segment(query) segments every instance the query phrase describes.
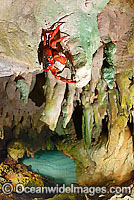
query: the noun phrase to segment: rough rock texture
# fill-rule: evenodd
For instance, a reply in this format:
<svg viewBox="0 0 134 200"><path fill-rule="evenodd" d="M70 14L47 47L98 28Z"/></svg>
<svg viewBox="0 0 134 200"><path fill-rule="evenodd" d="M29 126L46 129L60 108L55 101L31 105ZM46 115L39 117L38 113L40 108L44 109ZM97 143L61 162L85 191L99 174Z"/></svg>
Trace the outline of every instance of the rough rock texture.
<svg viewBox="0 0 134 200"><path fill-rule="evenodd" d="M123 1L111 1L98 16L98 23L101 39L100 47L94 55L93 59L92 74L90 84L85 87L82 93L83 115L83 141L72 144L67 140L60 144L59 145L59 149L71 155L75 159L78 164L77 174L78 182L81 184L91 185L98 184L103 184L109 181L113 184L120 184L130 178L134 167L133 156L133 141L132 137L133 133L133 70L133 60L132 41L129 36L131 31L131 39L133 34L133 15L134 7L133 2ZM113 80L114 82L114 89L108 89L107 85L104 81L100 80L101 74L103 70L101 71L102 64L100 60L103 56L103 49L111 42L116 45L116 51L113 56L113 66L116 74ZM109 69L108 59L110 62L110 56L104 59L102 67ZM131 42L131 52L129 49L130 44ZM123 22L128 20L128 24Z"/></svg>
<svg viewBox="0 0 134 200"><path fill-rule="evenodd" d="M44 87L44 93L46 97L46 104L45 108L42 113L41 121L42 121L49 125L49 127L51 130L55 130L59 117L62 110L63 116L63 127L65 128L71 118L73 111L73 101L75 93L75 88L74 84L70 84L67 89L66 86L66 84L61 81L58 80L53 77L49 71L48 73L48 77L52 77L49 79L48 78L46 84ZM68 69L65 69L63 73L60 75L64 76L65 73L69 73ZM66 96L65 97L65 92L68 95Z"/></svg>
<svg viewBox="0 0 134 200"><path fill-rule="evenodd" d="M45 2L42 0L38 1L29 1L23 0L20 5L20 0L14 1L11 0L7 1L4 0L1 6L0 19L0 34L1 36L0 41L1 47L0 52L1 56L6 56L17 59L28 65L30 69L38 67L38 64L36 64L37 58L37 51L40 38L41 29L42 27L46 29L59 20L64 21L65 23L61 31L68 33L70 36L64 44L64 48L68 48L73 58L72 62L75 68L82 68L77 71L76 75L77 79L82 81L80 85L80 81L78 86L83 86L87 84L90 80L91 70L92 56L98 47L100 39L97 24L97 15L108 2L108 0L102 0L98 2L92 0L92 2L81 1L79 0L77 2L68 0L69 1L56 1L52 0L50 1L46 0Z"/></svg>
<svg viewBox="0 0 134 200"><path fill-rule="evenodd" d="M24 74L23 72L22 76L17 76L17 77L13 75L9 77L4 77L0 78L0 86L1 84L0 93L0 140L1 147L0 150L1 160L5 155L6 147L8 153L13 159L17 160L22 157L26 151L28 155L33 157L35 152L41 149L46 149L50 150L54 148L54 141L56 144L56 140L52 141L51 138L56 133L60 135L62 131L62 135L71 134L75 133L73 121L71 120L65 130L62 126L63 119L59 122L57 127L56 132L52 132L40 119L42 114L46 108L45 104L44 99L48 97L48 92L44 97L44 92L42 86L45 82L44 74L39 74L37 75L32 73ZM68 100L64 106L65 110L64 114L70 105ZM21 84L21 89L17 87L17 83L21 81L26 84ZM62 81L58 83L63 84ZM71 101L71 98L68 99Z"/></svg>
<svg viewBox="0 0 134 200"><path fill-rule="evenodd" d="M128 127L127 126L125 130L117 132L119 130L112 129L111 132L112 132L109 139L114 138L112 141L107 142L106 138L101 138L100 142L98 145L91 147L87 152L84 148L83 142L82 141L75 144L73 146L68 142L60 144L61 145L59 149L66 153L70 154L76 161L78 165L78 167L76 171L77 172L77 176L78 182L82 185L89 185L89 186L101 184L106 184L106 182L111 182L111 184L120 184L125 181L129 179L130 179L132 170L133 170L133 149L132 138L128 129ZM117 122L117 125L120 129L119 123L121 122ZM115 142L115 137L117 138L116 141L118 142ZM117 121L122 120L124 119L120 119ZM112 135L115 134L116 136Z"/></svg>
<svg viewBox="0 0 134 200"><path fill-rule="evenodd" d="M134 17L134 10L133 1L129 1L125 0L126 1L120 0L111 0L108 6L105 8L103 10L98 16L98 26L100 34L101 39L103 43L107 43L110 38L115 45L116 43L117 50L114 56L114 58L115 72L118 73L123 71L133 70L134 63L133 59L134 53L134 33L133 35L134 27L134 20L133 15Z"/></svg>
<svg viewBox="0 0 134 200"><path fill-rule="evenodd" d="M55 1L53 0L44 2L43 0L38 1L29 1L23 0L20 5L20 0L14 1L11 0L2 2L0 13L0 67L1 65L0 76L8 76L14 74L22 74L22 72L41 70L41 67L38 62L37 55L37 51L40 40L41 30L42 28L47 29L56 22L61 21L66 22L61 26L61 31L66 33L70 36L61 44L66 56L69 55L69 66L75 68L75 75L77 82L76 87L83 87L90 81L91 77L92 57L99 46L100 38L97 23L97 15L108 2L108 0L102 0L98 2L92 0L92 2L82 1L78 0L76 4L74 1ZM55 129L62 110L63 116L63 127L65 128L71 118L73 110L73 100L75 92L75 86L67 88L65 82L64 84L59 81L54 80L54 78L49 72L46 91L46 106L42 114L41 120L49 125L51 130ZM70 77L70 70L68 69L61 74L65 77ZM67 98L64 99L65 93L68 90ZM55 113L52 117L51 113Z"/></svg>
<svg viewBox="0 0 134 200"><path fill-rule="evenodd" d="M10 77L4 77L0 79L0 86L1 84L0 93L0 120L1 140L0 139L1 146L1 150L6 148L7 142L9 139L14 138L19 138L19 134L23 133L23 135L27 134L29 132L30 134L30 129L33 130L35 129L35 132L40 133L42 128L44 125L39 119L41 110L43 110L44 105L41 106L43 107L37 107L34 102L32 102L30 98L25 106L22 105L22 100L21 95L19 91L16 87L16 83L17 79L14 75ZM29 76L23 74L23 77L25 77L25 82ZM27 150L28 151L30 151L30 145ZM25 142L27 141L26 139ZM2 150L1 153L2 155Z"/></svg>

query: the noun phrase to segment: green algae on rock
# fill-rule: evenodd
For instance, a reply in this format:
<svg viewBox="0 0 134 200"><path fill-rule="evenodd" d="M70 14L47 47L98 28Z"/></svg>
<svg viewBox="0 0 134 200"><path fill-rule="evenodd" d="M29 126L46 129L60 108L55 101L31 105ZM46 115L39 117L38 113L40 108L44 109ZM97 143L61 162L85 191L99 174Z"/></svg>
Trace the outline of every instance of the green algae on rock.
<svg viewBox="0 0 134 200"><path fill-rule="evenodd" d="M19 158L23 158L25 151L25 149L22 143L23 142L17 141L11 141L8 145L7 149L8 151L8 155L9 153L10 157L17 161L18 161Z"/></svg>
<svg viewBox="0 0 134 200"><path fill-rule="evenodd" d="M98 92L96 101L95 102L95 103L89 105L90 99L90 93L88 85L83 92L82 97L82 103L84 107L83 111L82 130L83 137L85 145L85 147L89 149L91 144L91 139L94 138L96 142L97 141L99 137L102 130L102 120L105 118L106 112L108 108L108 96L106 91L105 90L106 85L104 80L100 80L98 83L96 88Z"/></svg>
<svg viewBox="0 0 134 200"><path fill-rule="evenodd" d="M12 161L12 159L8 158L10 159L7 159L3 162L0 165L0 177L1 183L9 182L14 186L16 186L18 184L23 184L24 188L26 186L32 186L36 187L38 186L43 187L44 185L43 179L40 175L36 174L34 174L30 171L22 164L18 164Z"/></svg>
<svg viewBox="0 0 134 200"><path fill-rule="evenodd" d="M129 78L129 73L119 73L121 74L117 74L116 79L120 93L120 98L121 108L125 110L126 111L130 109L132 105L130 97L130 92L129 88L131 84L131 80Z"/></svg>
<svg viewBox="0 0 134 200"><path fill-rule="evenodd" d="M68 2L64 1L58 1L58 7L56 3L53 7L53 3L49 4L48 2L48 6L52 5L51 10L47 9L47 12L43 12L47 20L52 24L57 20L57 14L53 16L53 11L55 14L55 8L60 14L58 18L64 19L66 23L61 27L61 31L68 33L70 37L66 44L62 44L64 49L71 54L73 66L75 67L76 73L76 78L78 79L78 83L76 83L76 87L82 87L86 85L90 81L91 77L92 59L93 55L99 46L100 42L100 39L97 22L97 15L101 10L108 2L108 0L104 0L97 2L90 2L86 9L85 5L81 1L77 1L77 4L71 1ZM50 88L53 88L55 84L53 78L49 73L48 75L49 81L46 82L47 87L46 92L46 106L42 114L41 119L44 122L49 125L50 130L55 130L61 110L63 114L63 127L65 128L71 117L73 110L73 99L75 90L71 89L69 90L68 96L65 104L61 108L62 101L64 101L64 95L66 90L65 88L65 84L61 84L62 88L61 91L60 84L57 80L57 86L54 91ZM46 5L41 2L42 7L41 10L46 10ZM55 104L55 100L58 103L58 109ZM40 16L37 16L38 21ZM80 9L82 5L83 9ZM45 25L47 29L48 25ZM71 88L71 86L67 87ZM63 16L60 15L63 14ZM53 115L50 114L53 113ZM43 14L42 17L43 19Z"/></svg>
<svg viewBox="0 0 134 200"><path fill-rule="evenodd" d="M24 105L28 102L28 97L30 90L30 88L24 79L20 79L22 80L18 80L16 84L16 86L19 90L21 94L22 102L23 106Z"/></svg>
<svg viewBox="0 0 134 200"><path fill-rule="evenodd" d="M108 43L104 48L104 64L102 70L102 74L104 79L107 83L109 88L112 89L113 89L114 85L114 78L115 74L113 60L113 56L116 51L116 45L112 43Z"/></svg>
<svg viewBox="0 0 134 200"><path fill-rule="evenodd" d="M89 148L91 144L91 138L93 126L93 114L91 108L89 107L90 108L86 108L83 112L83 125L82 123L83 131L82 129L83 136L85 143L85 148Z"/></svg>

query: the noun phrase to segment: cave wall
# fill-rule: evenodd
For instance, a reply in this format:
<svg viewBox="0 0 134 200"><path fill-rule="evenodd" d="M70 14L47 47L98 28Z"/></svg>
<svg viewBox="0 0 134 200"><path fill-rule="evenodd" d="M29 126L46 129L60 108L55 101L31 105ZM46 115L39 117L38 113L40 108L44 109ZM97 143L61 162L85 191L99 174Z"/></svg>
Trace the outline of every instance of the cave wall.
<svg viewBox="0 0 134 200"><path fill-rule="evenodd" d="M119 184L131 178L134 165L133 160L133 58L134 54L132 45L133 41L133 17L134 5L132 1L110 1L109 3L97 17L101 41L100 46L93 56L91 80L90 83L83 88L81 99L82 100L83 110L82 130L83 140L77 142L77 144L73 144L68 141L59 144L59 149L70 154L75 159L78 164L77 173L78 183L89 185L103 184L107 182L111 182L111 184Z"/></svg>
<svg viewBox="0 0 134 200"><path fill-rule="evenodd" d="M87 84L90 79L91 72L91 68L92 56L98 47L100 38L99 37L99 33L97 25L97 15L108 2L108 0L102 0L98 2L93 0L90 2L82 1L78 0L77 2L68 0L69 1L62 1L48 0L44 2L43 0L38 1L30 1L22 0L21 5L19 0L15 1L11 0L8 1L4 0L1 6L0 11L0 36L1 34L0 43L1 48L0 51L0 57L6 56L6 59L11 58L24 64L31 69L36 69L40 68L37 58L37 53L38 45L40 41L40 37L42 28L47 29L56 22L62 21L66 23L61 27L61 31L69 34L69 38L62 44L65 49L68 49L73 57L73 64L77 70L77 79L80 80L79 87ZM17 70L14 62L12 67L14 72Z"/></svg>
<svg viewBox="0 0 134 200"><path fill-rule="evenodd" d="M21 94L19 90L16 86L17 77L13 76L0 78L0 82L1 86L0 91L0 120L1 140L0 139L1 145L1 150L3 149L7 149L7 145L10 140L12 139L17 140L19 139L19 135L22 133L27 135L30 130L36 133L40 133L44 124L39 120L40 118L40 112L43 110L44 104L40 107L36 106L34 102L33 103L31 99L26 100L25 106L23 103L23 99ZM29 80L30 74L26 75L23 74L23 77L28 80ZM33 143L25 145L29 148L26 150L30 151L30 146L32 149L32 144ZM34 151L38 150L36 149L37 145L40 149L40 145L37 144ZM28 138L26 139L25 137L25 141L22 142L26 142ZM33 79L37 76L33 75ZM27 92L30 92L30 87L29 85L29 91ZM28 88L28 84L25 82L25 85L26 83ZM24 80L24 79L20 79L20 80ZM30 143L30 139L29 137L29 141ZM39 143L41 143L41 139ZM27 95L26 98L28 98ZM44 136L45 138L45 133ZM23 157L23 152L22 155Z"/></svg>
<svg viewBox="0 0 134 200"><path fill-rule="evenodd" d="M30 1L28 2L25 0L20 4L19 0L15 1L9 1L9 2L4 0L1 7L0 20L0 33L1 31L0 44L1 48L0 53L1 72L1 76L15 74L19 75L24 72L28 73L30 71L42 71L42 68L39 64L37 52L40 41L42 28L47 29L57 22L65 22L61 27L61 32L66 32L69 36L61 44L65 54L69 54L68 65L75 70L75 76L77 83L73 86L69 86L69 90L63 106L62 104L65 94L68 89L65 84L63 84L55 79L49 71L48 74L48 80L44 89L44 93L46 93L46 106L42 115L41 120L49 125L50 129L55 130L60 114L63 113L63 127L65 128L71 118L73 111L73 100L75 92L75 87L80 88L86 85L91 80L92 57L99 46L100 40L99 32L97 22L97 15L107 4L109 0L102 0L98 2L94 1L90 2L84 1L77 1L77 4L73 1L57 1L53 0L44 2L43 0L38 1ZM67 78L71 78L71 70L67 68L61 75ZM8 66L9 71L5 70L5 66ZM55 100L59 105L56 109ZM51 112L55 114L52 119Z"/></svg>

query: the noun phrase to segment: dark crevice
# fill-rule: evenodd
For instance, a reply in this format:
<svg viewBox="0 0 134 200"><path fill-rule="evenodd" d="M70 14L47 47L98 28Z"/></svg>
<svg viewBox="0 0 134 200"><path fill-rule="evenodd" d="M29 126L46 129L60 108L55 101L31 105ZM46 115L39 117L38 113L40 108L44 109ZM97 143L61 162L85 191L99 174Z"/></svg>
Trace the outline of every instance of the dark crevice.
<svg viewBox="0 0 134 200"><path fill-rule="evenodd" d="M35 85L33 89L29 95L29 97L34 103L35 101L36 106L40 106L39 107L45 102L45 99L43 87L45 84L45 74L43 73L39 74L37 74L36 77L36 81Z"/></svg>
<svg viewBox="0 0 134 200"><path fill-rule="evenodd" d="M13 137L12 133L12 129L8 127L4 126L3 128L4 134L4 136L3 141L1 138L0 143L0 163L4 161L6 158L8 154L7 150L7 146L8 142L10 139L11 138Z"/></svg>
<svg viewBox="0 0 134 200"><path fill-rule="evenodd" d="M128 126L131 133L133 140L133 144L134 142L134 134L133 129L134 131L133 122L133 117L131 113L128 118L127 126Z"/></svg>
<svg viewBox="0 0 134 200"><path fill-rule="evenodd" d="M80 139L78 140L82 139L82 118L83 112L82 105L78 103L80 102L78 101L77 100L77 104L75 108L74 109L73 115L72 116L76 132L77 136L77 139Z"/></svg>
<svg viewBox="0 0 134 200"><path fill-rule="evenodd" d="M67 83L66 85L65 94L64 95L64 99L68 100L67 99L69 91L69 88Z"/></svg>
<svg viewBox="0 0 134 200"><path fill-rule="evenodd" d="M131 87L134 83L134 78L132 76L131 78L127 78L130 80L129 89L131 88Z"/></svg>
<svg viewBox="0 0 134 200"><path fill-rule="evenodd" d="M95 88L95 96L99 95L97 94L99 93L97 88Z"/></svg>
<svg viewBox="0 0 134 200"><path fill-rule="evenodd" d="M20 122L21 124L23 122L24 118L22 115Z"/></svg>
<svg viewBox="0 0 134 200"><path fill-rule="evenodd" d="M15 82L17 82L19 80L26 80L20 75L19 75L15 78Z"/></svg>
<svg viewBox="0 0 134 200"><path fill-rule="evenodd" d="M6 158L8 153L7 152L7 148L5 147L4 149L3 146L1 146L0 150L0 163L3 162ZM1 141L0 144L1 145Z"/></svg>
<svg viewBox="0 0 134 200"><path fill-rule="evenodd" d="M118 102L118 105L121 106L121 96L119 87L116 80L115 79L116 89L115 87L116 91L117 89L118 95L116 95L117 100L115 101Z"/></svg>
<svg viewBox="0 0 134 200"><path fill-rule="evenodd" d="M55 134L50 137L51 139L51 140L55 146L53 147L56 149L58 148L56 147L58 144L60 142L64 139L66 139L66 136L64 135L60 135L60 136L57 134Z"/></svg>
<svg viewBox="0 0 134 200"><path fill-rule="evenodd" d="M104 136L108 137L108 120L109 122L108 114L107 116L106 114L104 119L102 119L102 130L100 135L106 135Z"/></svg>

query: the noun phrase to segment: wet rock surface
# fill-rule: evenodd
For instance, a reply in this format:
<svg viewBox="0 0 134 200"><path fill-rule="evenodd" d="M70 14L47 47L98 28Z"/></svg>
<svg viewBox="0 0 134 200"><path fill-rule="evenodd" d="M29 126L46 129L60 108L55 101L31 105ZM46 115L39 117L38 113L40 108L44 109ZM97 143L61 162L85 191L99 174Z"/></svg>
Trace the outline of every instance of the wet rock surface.
<svg viewBox="0 0 134 200"><path fill-rule="evenodd" d="M73 59L71 61L73 66L76 70L76 76L77 80L80 80L78 87L85 86L89 81L91 77L91 70L92 56L98 48L100 39L97 24L97 15L108 2L108 0L102 0L98 2L92 1L93 2L77 1L77 3L70 1L45 1L45 3L41 0L37 2L35 1L30 1L28 2L25 0L20 5L20 1L10 1L4 2L1 7L0 22L0 30L1 36L0 41L1 47L0 52L0 56L7 56L13 59L13 58L23 62L21 63L28 65L29 69L37 69L39 65L37 57L37 51L40 40L41 30L42 28L47 29L52 26L55 22L63 21L65 23L61 29L61 32L66 32L69 36L62 44L64 51L69 53ZM24 70L21 68L20 72Z"/></svg>
<svg viewBox="0 0 134 200"><path fill-rule="evenodd" d="M134 52L133 45L134 37L133 33L134 29L133 23L134 24L133 18L133 14L134 10L133 3L132 1L128 2L127 0L124 1L120 0L111 0L108 6L105 8L103 10L98 16L98 26L100 34L101 39L103 43L107 43L110 38L115 45L116 43L117 50L115 54L114 55L114 60L115 72L117 73L124 72L129 70L133 70L133 58Z"/></svg>

